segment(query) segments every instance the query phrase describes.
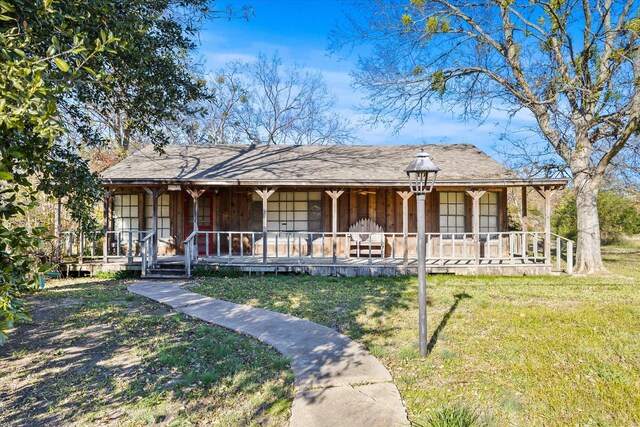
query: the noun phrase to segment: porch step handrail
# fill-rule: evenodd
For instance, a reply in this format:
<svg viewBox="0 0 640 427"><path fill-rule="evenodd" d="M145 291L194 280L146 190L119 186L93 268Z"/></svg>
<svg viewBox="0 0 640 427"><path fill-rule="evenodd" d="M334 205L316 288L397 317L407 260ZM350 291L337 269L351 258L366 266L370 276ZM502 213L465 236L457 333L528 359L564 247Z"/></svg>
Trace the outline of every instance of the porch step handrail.
<svg viewBox="0 0 640 427"><path fill-rule="evenodd" d="M558 271L562 271L563 251L563 245L566 253L565 265L566 263L566 274L573 274L574 262L574 248L575 242L572 240L554 233L551 233L551 237L556 239L555 240L556 267Z"/></svg>
<svg viewBox="0 0 640 427"><path fill-rule="evenodd" d="M186 276L191 278L191 268L193 260L198 257L198 250L195 244L197 240L198 230L194 230L184 241L184 261Z"/></svg>
<svg viewBox="0 0 640 427"><path fill-rule="evenodd" d="M141 274L143 277L147 275L149 269L153 258L152 247L153 240L152 240L155 235L155 231L150 231L141 241Z"/></svg>

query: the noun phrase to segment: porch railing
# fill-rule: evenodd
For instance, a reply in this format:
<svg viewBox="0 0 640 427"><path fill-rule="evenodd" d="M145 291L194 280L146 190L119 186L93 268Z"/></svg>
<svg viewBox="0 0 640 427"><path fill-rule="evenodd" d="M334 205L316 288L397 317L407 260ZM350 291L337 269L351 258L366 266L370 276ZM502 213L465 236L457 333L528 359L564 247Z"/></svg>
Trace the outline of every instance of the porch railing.
<svg viewBox="0 0 640 427"><path fill-rule="evenodd" d="M549 261L545 259L544 251L545 241L545 233L541 232L485 232L479 233L477 243L474 233L427 233L427 259L439 261L462 260L484 262L493 260L514 263L518 261L523 262L547 264Z"/></svg>
<svg viewBox="0 0 640 427"><path fill-rule="evenodd" d="M103 230L96 230L88 232L83 232L75 230L63 231L56 245L56 250L60 258L77 258L81 261L85 259L92 259L103 258L105 259L126 257L128 262L131 263L141 256L141 242L152 231L136 230L110 230L105 233ZM104 246L105 237L107 242L105 254Z"/></svg>
<svg viewBox="0 0 640 427"><path fill-rule="evenodd" d="M141 249L141 274L143 277L146 276L153 262L153 253L152 248L153 242L153 238L155 235L155 231L148 232L142 239L140 247Z"/></svg>
<svg viewBox="0 0 640 427"><path fill-rule="evenodd" d="M57 241L55 250L59 258L69 257L67 258L75 257L80 258L102 256L102 248L101 244L103 237L103 230L98 230L85 232L74 230L63 231Z"/></svg>
<svg viewBox="0 0 640 427"><path fill-rule="evenodd" d="M555 257L555 267L557 271L564 271L568 274L573 274L575 260L574 259L574 242L562 236L555 234L551 234L552 240L551 250Z"/></svg>
<svg viewBox="0 0 640 427"><path fill-rule="evenodd" d="M185 260L189 259L193 261L198 257L261 257L266 249L268 258L333 258L333 232L304 232L268 233L266 243L262 232L240 231L202 231L198 230L185 239ZM336 233L337 249L337 256L341 258L349 258L353 253L359 257L400 259L404 256L399 248L403 233L384 233L384 235L373 235L367 239L355 239L355 233ZM415 240L416 234L411 232L407 238Z"/></svg>
<svg viewBox="0 0 640 427"><path fill-rule="evenodd" d="M184 240L184 261L186 276L189 277L191 276L191 271L192 263L197 260L198 252L195 242L197 241L198 231L194 231Z"/></svg>
<svg viewBox="0 0 640 427"><path fill-rule="evenodd" d="M546 234L542 232L516 232L480 233L476 243L474 233L427 233L427 262L433 265L459 263L470 265L475 263L516 264L526 263L550 266L559 271L573 272L574 260L574 242L552 233L549 243L550 257L545 256ZM258 263L266 251L266 259L289 259L296 263L312 259L326 260L334 257L334 235L330 232L306 232L268 233L265 241L263 232L241 231L197 231L190 234L184 241L184 257L187 274L191 273L192 265L202 258L226 259L228 263L236 262L241 258L251 257ZM58 249L66 257L93 258L103 257L108 261L113 258L126 257L129 263L140 260L146 273L153 260L152 231L124 230L104 232L100 230L88 233L65 231L59 241ZM400 260L415 261L416 256L417 233L409 233L406 237L401 233L344 233L335 234L336 259L367 259L369 263Z"/></svg>
<svg viewBox="0 0 640 427"><path fill-rule="evenodd" d="M239 258L248 257L261 258L266 249L266 259L278 258L297 259L324 259L333 257L333 234L329 232L304 232L268 233L266 243L262 232L238 231L198 231L192 233L185 241L185 264L194 262L199 258L225 258L230 262ZM526 263L546 265L552 265L552 259L546 259L545 252L546 236L544 232L492 232L479 234L477 243L474 233L427 233L427 261L433 264L461 261L485 263L495 261L502 263ZM341 259L352 258L367 258L370 262L376 259L399 260L405 259L416 260L417 233L409 233L405 239L403 233L336 233L336 256ZM563 266L569 272L573 257L573 242L554 234L549 244L556 256L556 264L559 270ZM558 252L562 260L558 261Z"/></svg>

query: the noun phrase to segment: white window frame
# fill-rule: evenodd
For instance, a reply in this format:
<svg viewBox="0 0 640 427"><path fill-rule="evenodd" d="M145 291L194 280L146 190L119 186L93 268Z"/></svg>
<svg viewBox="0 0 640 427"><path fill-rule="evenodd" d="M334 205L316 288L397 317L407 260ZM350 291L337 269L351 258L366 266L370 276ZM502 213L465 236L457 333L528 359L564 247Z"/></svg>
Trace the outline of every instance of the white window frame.
<svg viewBox="0 0 640 427"><path fill-rule="evenodd" d="M479 203L480 207L480 233L497 233L499 230L499 199L500 201L499 193L495 192L486 192L480 199Z"/></svg>
<svg viewBox="0 0 640 427"><path fill-rule="evenodd" d="M322 193L319 191L278 191L271 195L267 202L267 230L270 232L287 233L298 232L320 232L322 228ZM259 221L261 225L262 213L262 198L255 192L252 196L252 200L254 207L253 211L256 215L260 212L260 221L254 218L254 228L256 228ZM319 208L319 213L314 211L314 203L316 208Z"/></svg>
<svg viewBox="0 0 640 427"><path fill-rule="evenodd" d="M116 194L113 198L113 231L139 231L140 227L139 220L139 204L138 194Z"/></svg>
<svg viewBox="0 0 640 427"><path fill-rule="evenodd" d="M441 234L461 234L466 232L466 200L465 193L460 191L450 191L446 192L438 192L439 202L439 225Z"/></svg>
<svg viewBox="0 0 640 427"><path fill-rule="evenodd" d="M158 202L157 235L159 239L169 239L171 235L171 231L170 224L171 226L170 209L170 194L165 193L158 196ZM147 194L145 197L145 217L146 229L151 232L153 223L153 211L152 196Z"/></svg>

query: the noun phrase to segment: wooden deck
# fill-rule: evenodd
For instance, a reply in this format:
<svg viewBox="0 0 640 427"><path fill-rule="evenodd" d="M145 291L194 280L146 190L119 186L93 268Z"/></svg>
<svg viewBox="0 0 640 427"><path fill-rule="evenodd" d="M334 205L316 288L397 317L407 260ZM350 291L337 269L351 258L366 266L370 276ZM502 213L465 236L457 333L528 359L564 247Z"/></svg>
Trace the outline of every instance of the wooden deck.
<svg viewBox="0 0 640 427"><path fill-rule="evenodd" d="M267 263L263 263L261 257L208 257L200 258L197 265L220 268L234 268L249 272L302 273L317 275L366 276L417 274L417 260L411 258L406 264L400 259L360 258L337 259L335 264L328 258L268 258ZM473 260L435 260L427 260L427 273L474 275L478 274L489 275L497 274L504 275L542 275L551 273L551 266L531 261L516 260L512 263L508 260L481 260L477 266Z"/></svg>
<svg viewBox="0 0 640 427"><path fill-rule="evenodd" d="M359 276L375 276L412 275L417 274L417 260L411 258L406 265L402 259L376 258L338 258L335 264L331 258L292 257L288 258L267 258L267 262L263 263L262 257L250 256L213 256L211 257L199 257L197 263L192 268L202 267L215 269L230 268L252 273L286 273L320 275ZM552 267L539 260L515 258L513 259L483 259L476 265L474 260L434 259L427 260L427 272L433 274L488 275L544 275L553 273ZM105 264L102 259L85 259L82 263L75 261L62 264L67 274L94 274L100 271L113 272L121 270L141 270L139 258L130 263L126 257L110 257ZM184 265L184 256L162 256L157 258L160 265Z"/></svg>

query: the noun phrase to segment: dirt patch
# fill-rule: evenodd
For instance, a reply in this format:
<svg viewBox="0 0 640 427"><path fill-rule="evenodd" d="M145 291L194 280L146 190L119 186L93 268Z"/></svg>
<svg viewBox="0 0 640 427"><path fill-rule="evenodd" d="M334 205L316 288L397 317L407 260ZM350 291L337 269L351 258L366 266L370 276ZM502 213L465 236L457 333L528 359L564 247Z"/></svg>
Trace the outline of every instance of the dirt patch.
<svg viewBox="0 0 640 427"><path fill-rule="evenodd" d="M286 359L264 344L235 333L182 316L161 305L129 293L126 280L79 279L50 280L44 291L27 301L34 321L20 324L13 332L7 345L0 347L0 426L56 426L79 425L118 426L125 425L263 425L286 425L293 396L293 375Z"/></svg>
<svg viewBox="0 0 640 427"><path fill-rule="evenodd" d="M0 425L25 426L37 426L70 424L77 413L94 404L113 404L118 402L104 402L105 396L113 397L110 393L121 379L129 379L141 374L140 358L118 340L118 325L111 320L83 325L70 321L70 316L75 316L88 301L84 298L34 298L29 301L31 308L32 322L22 324L12 332L8 344L0 348ZM140 313L145 311L145 306L134 302L123 301L125 313L134 311ZM166 309L153 305L148 305L148 310L156 314L161 310L166 313ZM119 411L114 409L109 418L116 421Z"/></svg>

